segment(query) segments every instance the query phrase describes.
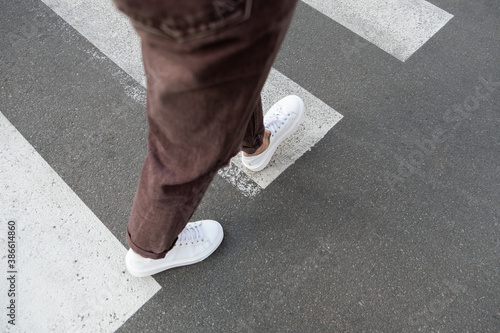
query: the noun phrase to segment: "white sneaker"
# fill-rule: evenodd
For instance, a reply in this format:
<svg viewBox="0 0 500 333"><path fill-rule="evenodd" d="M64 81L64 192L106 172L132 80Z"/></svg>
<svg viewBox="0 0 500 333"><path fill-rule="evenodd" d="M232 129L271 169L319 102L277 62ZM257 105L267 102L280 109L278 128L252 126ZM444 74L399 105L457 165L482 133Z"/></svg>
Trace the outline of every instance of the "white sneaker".
<svg viewBox="0 0 500 333"><path fill-rule="evenodd" d="M223 237L223 231L222 227L218 222L211 220L204 220L202 221L188 223L181 233L178 235L178 239L172 249L168 251L165 257L161 259L151 259L140 256L131 249L128 252L125 259L127 268L130 273L137 277L143 277L151 275L173 268L197 263L205 259L216 250L222 241Z"/></svg>
<svg viewBox="0 0 500 333"><path fill-rule="evenodd" d="M295 132L303 120L304 114L304 104L301 98L292 94L282 99L272 106L265 116L264 121L265 128L271 132L270 141L268 148L257 156L245 156L242 152L242 161L243 165L252 171L260 171L267 166L279 144Z"/></svg>

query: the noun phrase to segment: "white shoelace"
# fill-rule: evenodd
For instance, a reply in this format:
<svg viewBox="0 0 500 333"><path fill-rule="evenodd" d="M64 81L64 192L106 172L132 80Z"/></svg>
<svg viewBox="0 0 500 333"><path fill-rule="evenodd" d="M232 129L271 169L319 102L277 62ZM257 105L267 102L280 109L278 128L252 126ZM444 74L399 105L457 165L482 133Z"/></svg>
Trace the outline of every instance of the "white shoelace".
<svg viewBox="0 0 500 333"><path fill-rule="evenodd" d="M283 113L283 109L280 105L279 108L274 114L270 121L266 123L266 129L270 130L272 135L273 137L276 133L281 127L285 122L290 114L286 115Z"/></svg>
<svg viewBox="0 0 500 333"><path fill-rule="evenodd" d="M200 229L200 225L196 225L192 227L187 227L178 235L178 239L176 243L176 246L188 245L190 242L193 244L196 242L203 241L203 236Z"/></svg>

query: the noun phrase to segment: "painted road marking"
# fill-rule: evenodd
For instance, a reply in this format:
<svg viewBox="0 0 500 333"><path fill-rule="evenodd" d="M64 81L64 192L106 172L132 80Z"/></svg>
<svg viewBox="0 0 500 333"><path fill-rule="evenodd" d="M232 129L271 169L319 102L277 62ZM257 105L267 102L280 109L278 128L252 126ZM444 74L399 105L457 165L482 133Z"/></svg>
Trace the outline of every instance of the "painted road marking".
<svg viewBox="0 0 500 333"><path fill-rule="evenodd" d="M274 103L283 97L292 94L298 95L303 99L306 108L305 113L305 118L298 130L278 147L268 167L261 171L257 172L253 172L249 170L242 165L240 155L233 158L229 167L218 171L225 179L239 188L246 196L254 196L266 187L284 171L306 152L323 138L326 134L336 123L342 119L342 115L337 112L307 91L278 71L273 69L269 76L262 93L263 104L264 110L268 110Z"/></svg>
<svg viewBox="0 0 500 333"><path fill-rule="evenodd" d="M424 0L302 0L307 4L319 11L400 60L404 62L446 24L454 16Z"/></svg>
<svg viewBox="0 0 500 333"><path fill-rule="evenodd" d="M0 266L7 269L7 222L12 219L16 222L17 277L16 286L16 326L8 325L6 319L2 323L5 332L114 332L162 287L152 278L137 279L125 272L124 258L127 250L78 197L0 112L0 230L1 257ZM1 291L8 291L7 280L2 277L0 284ZM2 300L8 292L2 293Z"/></svg>
<svg viewBox="0 0 500 333"><path fill-rule="evenodd" d="M289 94L294 93L303 98L306 106L306 119L297 133L282 144L281 148L273 158L273 162L262 172L254 173L247 170L241 164L239 156L235 157L228 168L221 170L219 174L243 192L247 196L254 196L267 186L292 164L315 144L342 118L340 114L285 76L273 69L262 95L266 111L274 102ZM43 0L47 5L91 42L102 52L144 87L146 82L141 59L140 41L127 18L116 10L111 1L107 0L79 0L75 1L61 0Z"/></svg>

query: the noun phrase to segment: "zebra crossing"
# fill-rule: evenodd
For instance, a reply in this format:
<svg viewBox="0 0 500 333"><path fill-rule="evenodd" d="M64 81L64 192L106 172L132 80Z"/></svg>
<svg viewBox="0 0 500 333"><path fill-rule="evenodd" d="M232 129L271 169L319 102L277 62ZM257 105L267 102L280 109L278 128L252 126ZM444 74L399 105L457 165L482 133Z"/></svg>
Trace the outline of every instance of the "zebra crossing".
<svg viewBox="0 0 500 333"><path fill-rule="evenodd" d="M122 261L127 251L114 236L9 122L4 116L0 113L0 182L3 188L0 194L2 217L0 244L7 244L7 221L14 221L17 229L16 249L17 253L17 326L2 323L3 332L110 332L117 329L161 288L153 278L133 279L126 272ZM6 279L1 279L1 291L9 290ZM2 256L1 267L7 267L7 258Z"/></svg>
<svg viewBox="0 0 500 333"><path fill-rule="evenodd" d="M385 0L381 1L359 0L355 1L335 0L326 1L318 0L303 0L309 5L380 48L400 60L404 62L446 24L454 16L425 0Z"/></svg>
<svg viewBox="0 0 500 333"><path fill-rule="evenodd" d="M19 231L19 260L23 269L19 271L18 326L14 327L1 323L7 332L57 331L62 332L114 332L162 288L153 278L135 279L126 273L122 262L126 249L52 169L6 118L0 113L0 189L2 228L0 238L6 245L4 220L17 220ZM425 1L387 0L376 2L365 0L350 1L338 0L303 0L303 2L404 63L444 26L452 19L453 15ZM263 92L263 101L265 109L282 96L292 94L300 95L305 101L307 117L300 129L278 150L270 167L259 173L253 173L243 168L236 157L229 167L220 171L220 175L247 197L256 197L325 136L343 118L341 114L278 70L273 68ZM98 0L43 0L44 3L87 39L101 52L144 87L145 83L138 39L125 17L116 11L110 1ZM0 287L3 291L8 287L4 278ZM5 268L7 259L4 255L0 263ZM131 91L132 87L124 86L124 90ZM293 150L287 149L286 145L293 146Z"/></svg>
<svg viewBox="0 0 500 333"><path fill-rule="evenodd" d="M307 0L306 3L402 61L406 60L451 19L452 15L423 0L416 1L402 0L386 0L375 5L368 0L348 1L321 1ZM341 119L342 115L315 97L278 71L274 69L263 91L262 96L265 110L282 97L291 94L296 94L306 99L306 121L288 141L288 146L296 147L292 152L283 145L278 149L268 168L258 173L253 173L245 169L236 156L228 168L218 173L248 196L254 196L267 186L315 144ZM146 81L142 66L139 40L125 16L117 11L111 1L96 0L86 1L44 0L42 1L76 29L101 51L144 87Z"/></svg>

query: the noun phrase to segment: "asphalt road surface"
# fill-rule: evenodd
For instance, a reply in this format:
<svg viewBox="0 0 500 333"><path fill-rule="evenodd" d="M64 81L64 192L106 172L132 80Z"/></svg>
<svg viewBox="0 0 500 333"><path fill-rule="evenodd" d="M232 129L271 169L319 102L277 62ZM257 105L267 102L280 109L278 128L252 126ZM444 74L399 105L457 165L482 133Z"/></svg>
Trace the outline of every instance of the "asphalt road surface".
<svg viewBox="0 0 500 333"><path fill-rule="evenodd" d="M300 3L263 95L267 106L288 93L300 94L305 99L308 121L295 139L288 140L267 170L259 176L243 170L237 161L217 176L193 219L216 219L224 226L225 238L219 249L204 262L141 279L130 276L124 266L126 223L146 149L145 90L137 37L108 1L28 0L20 1L0 0L0 210L1 268L7 278L1 278L2 326L8 332L443 332L500 332L500 2L496 0L391 0L377 1L308 0ZM288 156L291 146L301 149Z"/></svg>

